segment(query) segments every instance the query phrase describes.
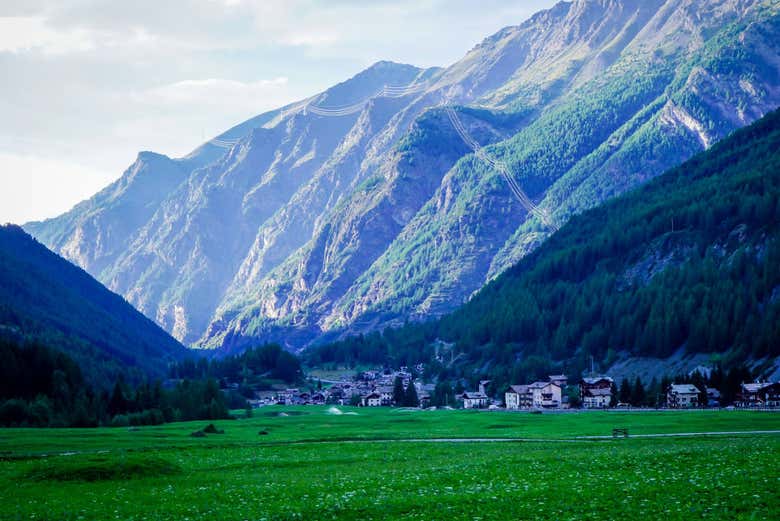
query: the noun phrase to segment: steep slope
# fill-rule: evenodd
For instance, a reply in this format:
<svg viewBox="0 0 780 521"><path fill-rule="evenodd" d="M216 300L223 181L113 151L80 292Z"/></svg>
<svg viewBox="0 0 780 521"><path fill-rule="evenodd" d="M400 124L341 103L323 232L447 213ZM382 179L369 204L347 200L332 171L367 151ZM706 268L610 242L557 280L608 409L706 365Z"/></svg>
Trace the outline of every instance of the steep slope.
<svg viewBox="0 0 780 521"><path fill-rule="evenodd" d="M780 129L780 111L775 111L750 127L741 130L696 157L642 187L577 216L531 254L486 286L468 303L441 319L313 348L309 355L311 364L335 363L428 364L432 376L488 376L501 383L546 375L553 368L577 375L594 361L605 368L622 357L680 358L681 353L714 355L726 365L765 360L769 371L780 355Z"/></svg>
<svg viewBox="0 0 780 521"><path fill-rule="evenodd" d="M168 363L186 354L186 349L159 327L132 307L121 297L112 293L81 269L71 264L47 249L17 226L5 225L0 228L0 328L3 332L43 340L49 345L68 353L79 365L88 378L102 387L114 382L118 374L140 377L166 377Z"/></svg>
<svg viewBox="0 0 780 521"><path fill-rule="evenodd" d="M565 100L554 104L514 137L487 150L494 156L506 161L530 195L560 223L577 213L663 172L780 104L780 26L776 15L760 23L740 17L739 3L725 2L703 19L697 3L667 2L620 54L616 62L598 77L572 90ZM445 178L440 189L377 262L336 305L341 310L325 320L348 324L371 317L425 316L446 311L532 249L549 233L510 198L499 176L472 157L465 158ZM707 41L702 35L717 30Z"/></svg>
<svg viewBox="0 0 780 521"><path fill-rule="evenodd" d="M73 216L27 227L51 247L80 264L184 342L207 347L240 347L258 339L283 341L294 349L319 338L447 312L542 242L553 228L527 213L530 205L519 202L500 171L479 158L493 158L557 226L578 213L656 176L780 104L780 2L776 0L577 0L560 3L515 27L509 27L486 39L450 68L424 70L383 61L324 93L241 123L175 163L185 171L181 181L161 191L145 214L114 235L122 248L105 248L102 221L89 228L91 213L103 214L105 203L74 209ZM451 113L483 150L475 156L454 127Z"/></svg>
<svg viewBox="0 0 780 521"><path fill-rule="evenodd" d="M186 177L186 172L179 163L165 156L149 152L141 152L133 164L123 173L122 177L87 201L81 203L62 216L42 222L29 223L24 227L33 235L66 258L94 274L99 273L123 252L128 240L139 227L146 223L165 199Z"/></svg>
<svg viewBox="0 0 780 521"><path fill-rule="evenodd" d="M461 119L474 139L488 146L488 154L507 163L526 191L562 224L569 216L649 179L780 104L777 3L735 2L565 2L515 28L507 28L479 45L460 62L442 73L421 100L439 97L473 102L480 109L460 108ZM344 208L325 218L310 242L264 280L250 279L218 311L219 320L208 331L205 341L221 346L243 336L274 336L298 345L329 331L366 330L409 317L422 318L448 311L497 274L537 246L550 231L528 216L497 172L470 154L449 169L465 147L439 108L420 115L398 147L381 157L371 190L353 192ZM420 153L415 162L424 179L414 196L399 200L391 187L401 175L414 180L413 167L397 173L398 153L417 149ZM435 121L435 134L421 130ZM397 118L414 110L417 100ZM443 160L442 149L455 154ZM403 219L393 210L403 207Z"/></svg>

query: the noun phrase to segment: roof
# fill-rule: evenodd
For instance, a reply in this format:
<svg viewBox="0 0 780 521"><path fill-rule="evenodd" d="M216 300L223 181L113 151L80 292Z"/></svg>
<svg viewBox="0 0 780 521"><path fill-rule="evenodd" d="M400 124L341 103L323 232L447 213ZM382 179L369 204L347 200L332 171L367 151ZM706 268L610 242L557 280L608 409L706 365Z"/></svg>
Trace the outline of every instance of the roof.
<svg viewBox="0 0 780 521"><path fill-rule="evenodd" d="M561 388L559 387L561 386L556 383L552 382L544 382L538 381L533 383L528 387L533 388L542 388L550 386L555 386Z"/></svg>
<svg viewBox="0 0 780 521"><path fill-rule="evenodd" d="M607 388L598 388L594 389L587 389L586 394L593 397L604 396L611 396L611 389Z"/></svg>
<svg viewBox="0 0 780 521"><path fill-rule="evenodd" d="M610 383L613 383L613 379L607 376L598 376L594 377L587 377L583 378L583 383L591 385L598 383L602 381L606 381Z"/></svg>
<svg viewBox="0 0 780 521"><path fill-rule="evenodd" d="M508 391L506 392L510 393L515 392L513 393L520 394L526 394L528 390L528 386L526 385L511 385Z"/></svg>
<svg viewBox="0 0 780 521"><path fill-rule="evenodd" d="M373 392L363 397L366 399L381 399L381 395L375 392Z"/></svg>
<svg viewBox="0 0 780 521"><path fill-rule="evenodd" d="M488 397L484 393L478 392L464 392L462 396L466 399L487 399Z"/></svg>
<svg viewBox="0 0 780 521"><path fill-rule="evenodd" d="M758 392L763 390L774 386L778 386L778 383L766 382L754 382L752 383L743 383L741 388L745 391L750 392Z"/></svg>
<svg viewBox="0 0 780 521"><path fill-rule="evenodd" d="M691 384L672 384L670 387L670 392L677 394L697 394L701 391L695 386Z"/></svg>

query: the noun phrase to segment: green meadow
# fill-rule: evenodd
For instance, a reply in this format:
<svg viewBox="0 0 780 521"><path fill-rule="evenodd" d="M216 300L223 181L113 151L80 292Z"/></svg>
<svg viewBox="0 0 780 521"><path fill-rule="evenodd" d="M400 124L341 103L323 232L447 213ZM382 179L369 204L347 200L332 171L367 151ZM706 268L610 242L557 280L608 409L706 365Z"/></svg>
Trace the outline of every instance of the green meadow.
<svg viewBox="0 0 780 521"><path fill-rule="evenodd" d="M131 430L124 428L76 429L0 429L0 519L75 520L207 519L244 520L415 519L436 520L599 519L777 519L780 514L780 433L748 434L752 431L780 431L780 414L742 411L598 412L560 414L339 408L339 415L328 407L272 407L255 410L253 418L216 422L223 433L192 437L209 422L182 423ZM705 433L718 431L741 434L641 437L648 434ZM612 428L629 428L630 438L611 439Z"/></svg>

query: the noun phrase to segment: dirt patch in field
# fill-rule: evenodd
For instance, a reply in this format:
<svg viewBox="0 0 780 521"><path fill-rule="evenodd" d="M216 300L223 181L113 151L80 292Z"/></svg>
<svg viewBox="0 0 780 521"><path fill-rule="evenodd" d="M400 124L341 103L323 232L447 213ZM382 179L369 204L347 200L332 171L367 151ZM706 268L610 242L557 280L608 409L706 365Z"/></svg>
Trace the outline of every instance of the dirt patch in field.
<svg viewBox="0 0 780 521"><path fill-rule="evenodd" d="M121 480L177 474L181 472L180 467L161 458L144 456L120 457L106 457L94 456L73 458L67 456L49 459L25 474L24 478L34 481L79 481L88 482Z"/></svg>

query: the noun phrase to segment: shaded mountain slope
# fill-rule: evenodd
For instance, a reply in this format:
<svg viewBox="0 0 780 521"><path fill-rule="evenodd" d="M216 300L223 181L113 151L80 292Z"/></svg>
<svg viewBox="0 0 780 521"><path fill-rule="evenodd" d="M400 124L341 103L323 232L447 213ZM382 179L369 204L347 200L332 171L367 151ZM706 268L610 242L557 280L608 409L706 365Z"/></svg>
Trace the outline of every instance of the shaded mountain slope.
<svg viewBox="0 0 780 521"><path fill-rule="evenodd" d="M0 327L6 333L38 339L67 353L78 363L86 376L103 387L114 382L118 374L134 377L166 377L168 363L186 355L185 348L153 322L129 305L122 297L111 292L85 272L48 250L17 226L7 225L0 227Z"/></svg>

